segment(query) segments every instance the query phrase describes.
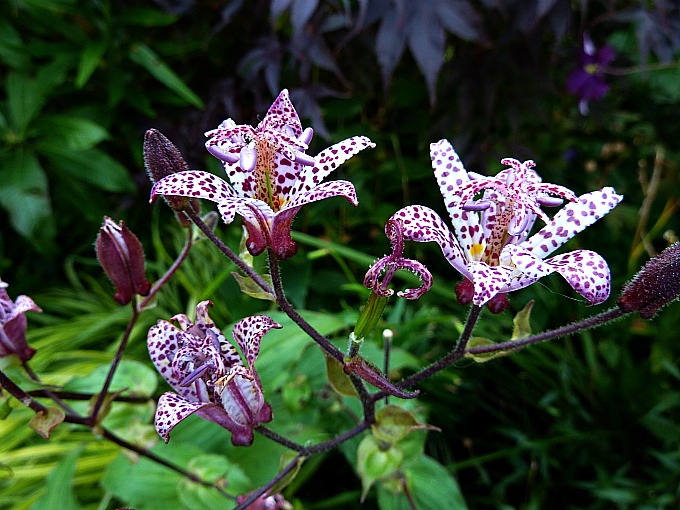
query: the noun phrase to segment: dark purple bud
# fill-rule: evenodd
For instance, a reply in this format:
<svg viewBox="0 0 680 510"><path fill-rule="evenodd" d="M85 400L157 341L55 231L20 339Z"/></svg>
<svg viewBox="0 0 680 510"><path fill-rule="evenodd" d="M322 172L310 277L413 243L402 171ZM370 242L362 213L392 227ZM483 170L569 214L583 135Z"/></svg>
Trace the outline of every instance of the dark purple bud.
<svg viewBox="0 0 680 510"><path fill-rule="evenodd" d="M473 300L474 294L474 286L473 282L467 279L465 279L455 286L455 292L457 299L458 303L465 306L471 304Z"/></svg>
<svg viewBox="0 0 680 510"><path fill-rule="evenodd" d="M143 148L145 166L152 184L174 173L188 171L188 166L176 146L166 137L159 131L155 129L149 129L145 134ZM163 196L166 202L174 211L183 211L190 203L195 212L199 213L199 201L185 197L173 196ZM184 215L178 215L178 218L183 225L185 219Z"/></svg>
<svg viewBox="0 0 680 510"><path fill-rule="evenodd" d="M385 378L376 367L372 366L364 359L359 356L357 356L345 361L344 372L348 374L354 374L370 384L390 395L405 399L415 398L419 395L419 391L408 392L396 386Z"/></svg>
<svg viewBox="0 0 680 510"><path fill-rule="evenodd" d="M509 304L506 293L499 293L492 297L486 304L487 307L491 313L497 314L502 312L508 308Z"/></svg>
<svg viewBox="0 0 680 510"><path fill-rule="evenodd" d="M647 262L643 267L625 287L617 301L618 306L625 312L639 311L640 318L650 319L663 307L678 299L680 295L680 242L676 242L661 253Z"/></svg>
<svg viewBox="0 0 680 510"><path fill-rule="evenodd" d="M138 239L125 225L122 220L119 225L106 216L96 241L96 253L101 266L116 288L115 300L123 305L129 303L133 294L147 295L150 289L150 284L146 278L144 270L144 256L141 243Z"/></svg>

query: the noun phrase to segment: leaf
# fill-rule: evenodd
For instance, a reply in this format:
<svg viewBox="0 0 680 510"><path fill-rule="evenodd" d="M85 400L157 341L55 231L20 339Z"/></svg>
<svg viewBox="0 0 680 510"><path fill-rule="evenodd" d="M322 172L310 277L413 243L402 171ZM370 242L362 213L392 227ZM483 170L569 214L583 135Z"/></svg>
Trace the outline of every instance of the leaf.
<svg viewBox="0 0 680 510"><path fill-rule="evenodd" d="M298 455L296 452L286 451L281 455L279 463L279 473L292 461L297 458L295 467L275 484L272 487L268 492L270 494L280 493L284 489L293 481L299 472L305 458Z"/></svg>
<svg viewBox="0 0 680 510"><path fill-rule="evenodd" d="M142 362L131 360L122 360L118 366L115 374L109 389L110 392L123 392L124 389L127 395L132 394L142 396L152 396L156 391L158 379L155 370ZM66 391L83 392L91 393L99 388L101 388L108 374L109 369L109 365L101 365L96 368L85 377L75 377L65 384L63 389Z"/></svg>
<svg viewBox="0 0 680 510"><path fill-rule="evenodd" d="M130 60L146 69L149 73L188 103L198 108L203 109L205 104L202 101L172 70L156 53L143 43L137 42L131 49L129 55Z"/></svg>
<svg viewBox="0 0 680 510"><path fill-rule="evenodd" d="M395 443L403 439L415 430L432 430L441 431L437 427L423 423L417 420L412 413L396 405L388 405L380 409L376 414L376 421L371 427L373 435L379 439L391 443Z"/></svg>
<svg viewBox="0 0 680 510"><path fill-rule="evenodd" d="M423 455L417 460L406 464L402 469L416 508L420 510L441 510L442 502L446 502L445 506L446 510L464 510L468 508L457 482L450 474L447 469L429 456ZM393 492L381 487L378 491L378 502L381 510L410 510L412 507L403 492Z"/></svg>
<svg viewBox="0 0 680 510"><path fill-rule="evenodd" d="M358 396L356 390L347 374L343 371L343 365L337 360L331 356L326 354L326 368L328 381L332 388L340 395L354 397Z"/></svg>
<svg viewBox="0 0 680 510"><path fill-rule="evenodd" d="M37 147L45 156L49 157L51 162L57 170L74 178L81 182L90 184L105 191L118 192L132 192L135 188L131 177L124 167L104 152L96 148L79 151L69 150L63 147L56 147L53 143L45 144L40 143Z"/></svg>
<svg viewBox="0 0 680 510"><path fill-rule="evenodd" d="M51 248L50 243L55 233L53 220L51 216L51 207L48 192L48 183L43 169L33 152L20 148L6 155L0 169L0 203L9 213L10 221L14 229L27 239L31 239L39 250L46 252Z"/></svg>
<svg viewBox="0 0 680 510"><path fill-rule="evenodd" d="M357 470L362 482L362 502L370 488L375 482L396 472L401 466L403 459L403 452L399 447L379 440L373 436L366 436L359 445L357 451Z"/></svg>
<svg viewBox="0 0 680 510"><path fill-rule="evenodd" d="M232 272L232 275L238 284L241 292L251 297L276 302L276 297L272 294L263 290L251 277L244 276L237 272ZM272 286L271 276L268 274L260 275L265 282Z"/></svg>
<svg viewBox="0 0 680 510"><path fill-rule="evenodd" d="M81 53L75 80L75 84L76 88L80 89L86 84L93 73L99 65L103 56L107 49L107 44L106 40L99 40L97 41L89 41L85 44Z"/></svg>
<svg viewBox="0 0 680 510"><path fill-rule="evenodd" d="M81 507L75 498L73 492L73 480L76 469L76 461L82 452L82 448L77 448L64 458L52 472L47 476L46 483L46 494L39 498L31 508L31 510L79 510Z"/></svg>
<svg viewBox="0 0 680 510"><path fill-rule="evenodd" d="M38 411L30 421L29 426L44 438L49 439L52 431L63 422L65 415L64 411L60 408L53 407L49 407L44 411Z"/></svg>
<svg viewBox="0 0 680 510"><path fill-rule="evenodd" d="M518 312L513 319L513 332L511 340L516 340L524 338L531 335L532 331L530 321L530 317L533 306L535 302L534 300L530 300L521 311Z"/></svg>
<svg viewBox="0 0 680 510"><path fill-rule="evenodd" d="M375 50L382 72L385 87L387 87L393 72L396 66L400 60L406 44L406 33L404 25L406 21L400 17L397 9L389 9L386 14L381 23L376 38L376 45Z"/></svg>
<svg viewBox="0 0 680 510"><path fill-rule="evenodd" d="M239 466L232 464L225 456L213 454L202 454L192 458L187 467L189 471L204 480L215 483L230 494L236 496L245 492L253 486ZM210 510L223 507L226 501L224 496L216 490L184 478L177 486L177 493L184 508L195 510Z"/></svg>
<svg viewBox="0 0 680 510"><path fill-rule="evenodd" d="M409 48L426 80L431 105L434 104L436 93L436 81L444 60L445 38L445 32L439 23L431 2L419 2L415 10L414 16L408 23L408 42Z"/></svg>
<svg viewBox="0 0 680 510"><path fill-rule="evenodd" d="M88 119L67 115L43 115L36 120L34 127L40 134L44 138L49 140L49 145L71 150L85 150L93 147L102 141L109 138L109 133L100 125Z"/></svg>
<svg viewBox="0 0 680 510"><path fill-rule="evenodd" d="M435 8L438 12L439 22L451 33L463 39L485 44L488 40L481 17L470 3L458 0L453 2L435 2Z"/></svg>
<svg viewBox="0 0 680 510"><path fill-rule="evenodd" d="M465 356L472 359L478 363L482 363L498 357L504 356L512 352L512 350L498 350L500 351L480 354L473 354L468 352ZM472 337L466 347L468 350L474 348L492 346L496 343L489 339L481 337Z"/></svg>

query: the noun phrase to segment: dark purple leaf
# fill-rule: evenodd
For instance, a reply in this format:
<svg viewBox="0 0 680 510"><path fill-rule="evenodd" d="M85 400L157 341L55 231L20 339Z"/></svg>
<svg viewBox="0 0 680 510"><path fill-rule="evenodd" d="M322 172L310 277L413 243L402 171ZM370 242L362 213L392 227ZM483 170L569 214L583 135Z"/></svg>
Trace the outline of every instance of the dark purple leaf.
<svg viewBox="0 0 680 510"><path fill-rule="evenodd" d="M399 9L391 9L386 12L380 25L376 38L376 55L382 71L383 80L386 87L395 68L402 56L406 42L406 22Z"/></svg>
<svg viewBox="0 0 680 510"><path fill-rule="evenodd" d="M444 28L453 34L465 40L483 43L487 43L488 39L480 16L477 12L468 2L455 0L436 1L434 7L439 17L439 21Z"/></svg>
<svg viewBox="0 0 680 510"><path fill-rule="evenodd" d="M444 60L445 38L445 32L438 21L433 0L425 0L418 3L408 25L408 46L426 80L431 104L434 104L436 80Z"/></svg>

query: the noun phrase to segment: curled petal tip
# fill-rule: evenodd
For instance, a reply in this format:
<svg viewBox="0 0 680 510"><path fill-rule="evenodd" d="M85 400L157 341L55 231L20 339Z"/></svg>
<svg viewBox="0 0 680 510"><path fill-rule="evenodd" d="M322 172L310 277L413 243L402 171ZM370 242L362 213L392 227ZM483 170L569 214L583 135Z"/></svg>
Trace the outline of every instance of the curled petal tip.
<svg viewBox="0 0 680 510"><path fill-rule="evenodd" d="M316 162L313 157L310 156L300 151L296 151L295 154L295 162L300 164L304 166L309 166L313 167L316 163Z"/></svg>
<svg viewBox="0 0 680 510"><path fill-rule="evenodd" d="M206 148L209 153L218 159L224 162L231 163L235 163L239 161L239 157L224 150L216 145L206 145Z"/></svg>

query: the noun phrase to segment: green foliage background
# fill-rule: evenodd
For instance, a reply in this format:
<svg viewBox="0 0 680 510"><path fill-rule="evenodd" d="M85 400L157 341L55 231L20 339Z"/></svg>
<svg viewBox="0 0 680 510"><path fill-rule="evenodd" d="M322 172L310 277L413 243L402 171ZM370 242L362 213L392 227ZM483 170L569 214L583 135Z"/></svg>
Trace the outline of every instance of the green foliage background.
<svg viewBox="0 0 680 510"><path fill-rule="evenodd" d="M227 117L255 124L280 88L287 87L300 114L317 132L310 154L350 135L365 134L378 144L337 171L357 186L359 209L333 199L303 209L294 223L301 252L282 266L290 301L317 327L342 348L367 294L361 283L367 265L389 248L382 230L392 212L416 202L446 214L430 167L429 144L444 137L452 141L469 170L496 173L504 156L535 160L544 180L565 185L580 194L609 184L626 197L622 205L567 246L597 250L611 265L614 294L647 258L677 238L680 179L680 75L677 9L626 2L526 2L521 10L510 2L469 2L445 28L441 53L435 43L406 41L401 52L387 53L377 40L392 37L382 25L404 2L276 2L8 0L0 6L0 271L11 295L29 294L45 312L29 316L29 341L38 351L31 366L48 383L76 391L97 391L130 315L112 300L112 289L96 262L92 245L104 215L125 220L144 242L150 279L161 275L179 251L183 235L164 203L150 206L141 150L144 130L155 126L177 144L192 168L222 170L203 150L203 133ZM680 501L680 405L677 333L680 323L677 303L650 323L634 318L483 364L463 364L424 383L415 406L419 417L442 432L417 432L409 445L413 461L404 467L420 508L439 508L458 497L473 509L677 508ZM248 449L231 448L227 434L195 417L178 426L168 447L159 441L151 424L155 399L164 389L146 354L145 333L157 319L191 312L199 300L212 299L216 323L227 327L246 315L263 312L286 322L269 304L240 294L229 264L207 243L198 243L176 277L137 324L114 388L149 399L146 404L113 404L106 426L209 479L226 476L234 496L264 483L276 473L282 448L261 437ZM61 425L47 442L26 426L33 414L14 400L12 413L0 423L0 508L227 508L224 498L145 460L132 463L119 448L77 426ZM266 337L258 369L276 416L271 428L300 442L324 440L353 425L345 408L359 409L328 390L323 356L298 329L291 325ZM364 354L381 366L382 329L394 331L390 376L396 380L450 351L466 315L451 293L458 278L434 245L410 245L408 255L427 264L437 278L433 291L416 303L393 300ZM283 494L299 508L354 508L362 488L354 470L358 438L334 452L309 460ZM510 337L513 315L533 298L533 331L555 327L592 313L557 276L511 295L511 309L500 316L483 315L477 335L500 340ZM584 116L564 89L566 75L575 67L583 29L600 45L609 43L618 51L609 93ZM404 496L379 482L368 495L365 508L407 508ZM240 232L236 223L217 231L233 248L238 247ZM4 361L3 369L29 387L17 368ZM422 5L454 5L431 0Z"/></svg>

